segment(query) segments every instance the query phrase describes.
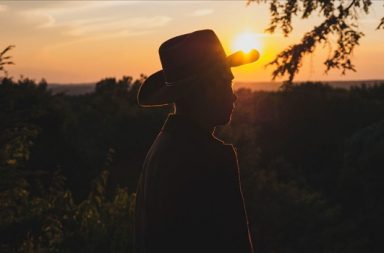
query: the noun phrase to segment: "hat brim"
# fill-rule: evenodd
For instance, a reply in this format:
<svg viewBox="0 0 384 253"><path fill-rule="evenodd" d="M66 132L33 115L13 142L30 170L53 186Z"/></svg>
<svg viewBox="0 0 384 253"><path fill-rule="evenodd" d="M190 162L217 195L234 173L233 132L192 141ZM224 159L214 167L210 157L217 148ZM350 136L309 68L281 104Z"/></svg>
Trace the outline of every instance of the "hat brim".
<svg viewBox="0 0 384 253"><path fill-rule="evenodd" d="M192 79L193 81L196 76L189 77L179 82L175 85L167 85L166 83L165 76L162 69L149 76L143 83L140 88L138 92L137 98L138 104L142 107L154 107L163 106L167 105L176 101L182 97L189 92L193 85ZM249 52L245 53L242 51L238 51L226 57L226 65L229 67L235 67L254 62L258 60L260 56L259 52L254 49Z"/></svg>

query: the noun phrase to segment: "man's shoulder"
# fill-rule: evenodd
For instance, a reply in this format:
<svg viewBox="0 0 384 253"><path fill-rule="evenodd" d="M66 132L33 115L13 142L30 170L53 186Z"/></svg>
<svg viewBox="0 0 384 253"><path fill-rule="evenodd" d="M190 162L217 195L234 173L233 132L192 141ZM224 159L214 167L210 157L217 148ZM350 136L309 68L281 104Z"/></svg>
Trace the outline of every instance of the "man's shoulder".
<svg viewBox="0 0 384 253"><path fill-rule="evenodd" d="M171 149L175 152L180 153L178 152L190 151L196 153L209 153L207 154L216 153L234 153L234 148L232 144L224 143L223 141L212 136L209 137L205 136L204 137L185 134L178 134L165 132L161 131L157 137L153 145L155 148L167 150Z"/></svg>
<svg viewBox="0 0 384 253"><path fill-rule="evenodd" d="M172 163L179 162L189 162L194 164L199 163L206 163L210 164L219 161L225 161L229 159L233 160L236 156L236 154L233 145L225 143L213 137L209 140L201 138L194 138L193 136L181 135L165 132L160 132L153 144L148 155L157 160L163 161L168 163L172 161Z"/></svg>

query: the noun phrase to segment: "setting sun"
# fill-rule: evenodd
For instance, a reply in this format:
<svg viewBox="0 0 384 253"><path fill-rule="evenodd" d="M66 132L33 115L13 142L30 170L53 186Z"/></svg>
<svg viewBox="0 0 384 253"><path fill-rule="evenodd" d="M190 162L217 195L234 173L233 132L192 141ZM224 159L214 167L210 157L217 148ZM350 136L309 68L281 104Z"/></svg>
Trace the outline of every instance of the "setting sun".
<svg viewBox="0 0 384 253"><path fill-rule="evenodd" d="M235 51L241 50L245 52L246 53L250 52L252 49L256 49L260 52L261 52L262 46L260 35L255 33L248 32L244 33L243 33L236 37L233 43L232 50Z"/></svg>

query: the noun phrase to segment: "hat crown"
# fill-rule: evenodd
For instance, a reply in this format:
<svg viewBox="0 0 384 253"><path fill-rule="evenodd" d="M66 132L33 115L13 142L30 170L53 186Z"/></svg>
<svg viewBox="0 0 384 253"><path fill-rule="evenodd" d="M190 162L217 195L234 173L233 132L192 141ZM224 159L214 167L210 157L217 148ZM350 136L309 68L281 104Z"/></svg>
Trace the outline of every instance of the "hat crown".
<svg viewBox="0 0 384 253"><path fill-rule="evenodd" d="M212 65L226 62L226 54L216 34L211 30L201 30L186 34L185 34L169 39L162 44L159 49L159 53L165 79L168 82L176 82L200 72L201 71Z"/></svg>

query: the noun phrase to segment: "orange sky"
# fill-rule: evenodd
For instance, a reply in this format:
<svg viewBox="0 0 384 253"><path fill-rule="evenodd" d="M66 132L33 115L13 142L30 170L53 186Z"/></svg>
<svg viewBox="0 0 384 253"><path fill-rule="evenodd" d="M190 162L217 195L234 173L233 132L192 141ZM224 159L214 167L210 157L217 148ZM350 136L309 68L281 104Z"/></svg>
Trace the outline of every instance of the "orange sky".
<svg viewBox="0 0 384 253"><path fill-rule="evenodd" d="M222 42L228 54L232 52L233 43L237 36L246 31L256 33L261 47L261 57L258 62L234 69L235 81L270 81L272 68L265 69L264 65L275 57L277 53L291 43L298 41L304 33L320 20L318 17L303 21L298 19L294 21L294 32L286 39L279 33L271 35L263 33L269 22L268 6L263 4L252 4L247 6L245 1L152 1L36 1L0 1L0 50L11 44L17 46L10 52L16 65L8 67L9 74L16 78L22 75L39 80L44 77L50 83L73 83L94 82L106 77L120 77L127 74L137 78L142 73L149 74L161 68L157 51L160 44L171 37L201 29L209 28L215 30ZM384 79L382 63L384 56L384 31L374 31L384 10L382 1L374 1L370 15L361 15L360 28L366 35L361 41L361 46L356 49L353 59L357 69L356 73L349 72L345 77L335 70L325 76L322 63L329 51L328 47L316 51L313 55L306 58L297 80L337 80Z"/></svg>

